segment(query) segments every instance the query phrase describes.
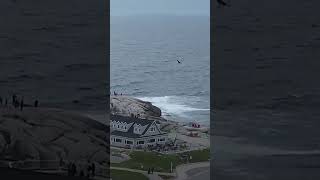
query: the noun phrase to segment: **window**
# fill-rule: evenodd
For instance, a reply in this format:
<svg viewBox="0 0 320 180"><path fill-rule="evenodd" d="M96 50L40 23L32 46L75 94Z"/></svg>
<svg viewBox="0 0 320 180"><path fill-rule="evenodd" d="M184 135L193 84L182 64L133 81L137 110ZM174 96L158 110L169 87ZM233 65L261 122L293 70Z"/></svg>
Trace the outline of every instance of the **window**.
<svg viewBox="0 0 320 180"><path fill-rule="evenodd" d="M138 141L137 144L144 144L144 141Z"/></svg>
<svg viewBox="0 0 320 180"><path fill-rule="evenodd" d="M120 126L120 125L117 126L119 130Z"/></svg>
<svg viewBox="0 0 320 180"><path fill-rule="evenodd" d="M155 139L151 139L150 138L149 143L154 143L155 141Z"/></svg>
<svg viewBox="0 0 320 180"><path fill-rule="evenodd" d="M165 138L161 138L159 139L157 140L161 142L165 141Z"/></svg>
<svg viewBox="0 0 320 180"><path fill-rule="evenodd" d="M155 132L155 127L151 127L150 130L150 132Z"/></svg>
<svg viewBox="0 0 320 180"><path fill-rule="evenodd" d="M139 133L140 132L140 128L136 127L134 128L134 132L138 133L137 132Z"/></svg>
<svg viewBox="0 0 320 180"><path fill-rule="evenodd" d="M116 138L116 142L121 143L122 141L122 139L120 139Z"/></svg>
<svg viewBox="0 0 320 180"><path fill-rule="evenodd" d="M127 139L126 144L133 144L133 141L128 140Z"/></svg>

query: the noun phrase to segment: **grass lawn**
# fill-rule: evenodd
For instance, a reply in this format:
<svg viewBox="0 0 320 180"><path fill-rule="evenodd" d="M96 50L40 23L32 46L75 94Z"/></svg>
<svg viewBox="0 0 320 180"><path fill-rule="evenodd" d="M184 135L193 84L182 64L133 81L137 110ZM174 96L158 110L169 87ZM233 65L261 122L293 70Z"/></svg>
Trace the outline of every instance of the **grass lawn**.
<svg viewBox="0 0 320 180"><path fill-rule="evenodd" d="M144 175L139 173L126 171L120 170L115 170L111 169L111 176L112 180L128 180L126 179L135 180L149 180L147 179L149 178Z"/></svg>
<svg viewBox="0 0 320 180"><path fill-rule="evenodd" d="M205 149L203 150L192 151L189 153L192 157L192 160L191 158L190 163L194 163L199 162L208 161L208 160L210 157L210 149Z"/></svg>
<svg viewBox="0 0 320 180"><path fill-rule="evenodd" d="M162 172L168 172L170 171L171 161L172 163L174 168L179 165L186 163L187 163L186 157L192 156L192 158L189 162L193 163L195 162L199 162L208 161L210 153L210 149L205 149L203 150L198 150L180 154L164 155L154 152L149 152L135 151L130 154L131 159L117 164L112 164L112 166L124 167L134 169L139 169L146 170L147 172L148 168L150 168L154 167L155 171Z"/></svg>

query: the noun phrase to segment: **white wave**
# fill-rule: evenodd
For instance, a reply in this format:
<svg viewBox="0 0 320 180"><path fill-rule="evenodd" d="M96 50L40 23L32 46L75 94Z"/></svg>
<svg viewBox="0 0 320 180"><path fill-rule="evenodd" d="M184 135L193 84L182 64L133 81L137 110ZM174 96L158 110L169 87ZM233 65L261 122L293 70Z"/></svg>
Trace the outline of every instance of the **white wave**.
<svg viewBox="0 0 320 180"><path fill-rule="evenodd" d="M165 114L173 115L184 116L186 112L199 111L209 111L210 109L194 107L193 104L195 104L200 101L201 101L201 98L194 96L164 96L160 97L135 97L142 100L150 102L154 105L160 108L163 112Z"/></svg>

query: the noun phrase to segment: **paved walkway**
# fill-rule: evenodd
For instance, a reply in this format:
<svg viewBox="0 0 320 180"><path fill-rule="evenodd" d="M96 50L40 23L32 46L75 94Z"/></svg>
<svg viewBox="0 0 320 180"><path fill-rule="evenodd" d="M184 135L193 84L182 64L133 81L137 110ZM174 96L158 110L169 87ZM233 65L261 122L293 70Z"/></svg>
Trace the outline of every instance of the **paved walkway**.
<svg viewBox="0 0 320 180"><path fill-rule="evenodd" d="M169 173L159 172L155 172L152 174L147 174L147 172L143 170L133 169L126 168L116 167L110 167L110 169L121 170L127 171L140 173L145 175L145 176L149 177L150 180L162 180L162 179L159 175L173 176L177 176L176 175L175 173Z"/></svg>
<svg viewBox="0 0 320 180"><path fill-rule="evenodd" d="M195 163L185 164L177 166L176 171L177 177L176 175L176 180L185 180L189 178L187 174L187 172L193 169L200 168L206 168L210 167L210 162L208 161L204 162ZM202 174L202 172L200 172L196 174L198 174L198 175ZM208 173L207 170L204 172L203 173Z"/></svg>
<svg viewBox="0 0 320 180"><path fill-rule="evenodd" d="M131 158L128 156L123 155L125 154L121 154L121 158L120 156L110 155L110 162L113 163L120 163L128 160Z"/></svg>
<svg viewBox="0 0 320 180"><path fill-rule="evenodd" d="M91 179L98 180L110 180L110 178L103 177L99 176L95 176L95 177Z"/></svg>

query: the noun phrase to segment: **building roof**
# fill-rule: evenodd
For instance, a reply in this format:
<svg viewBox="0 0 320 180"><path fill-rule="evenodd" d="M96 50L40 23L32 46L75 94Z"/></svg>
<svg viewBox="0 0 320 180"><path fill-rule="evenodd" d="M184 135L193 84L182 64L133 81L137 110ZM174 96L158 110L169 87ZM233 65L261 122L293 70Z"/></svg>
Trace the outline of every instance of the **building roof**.
<svg viewBox="0 0 320 180"><path fill-rule="evenodd" d="M126 122L128 124L133 123L131 122L142 125L143 126L150 124L152 124L155 120L142 119L134 117L130 117L117 115L110 115L110 120L115 121Z"/></svg>
<svg viewBox="0 0 320 180"><path fill-rule="evenodd" d="M144 137L144 135L152 124L156 121L154 120L152 120L142 119L134 117L130 117L115 115L111 115L110 118L113 121L125 122L128 124L133 123L130 127L126 132L122 131L115 130L111 131L111 135L120 136L130 138L137 138ZM134 124L139 124L142 126L148 125L147 126L142 134L138 134L134 133ZM167 133L164 133L159 130L161 133L156 135L162 135Z"/></svg>

